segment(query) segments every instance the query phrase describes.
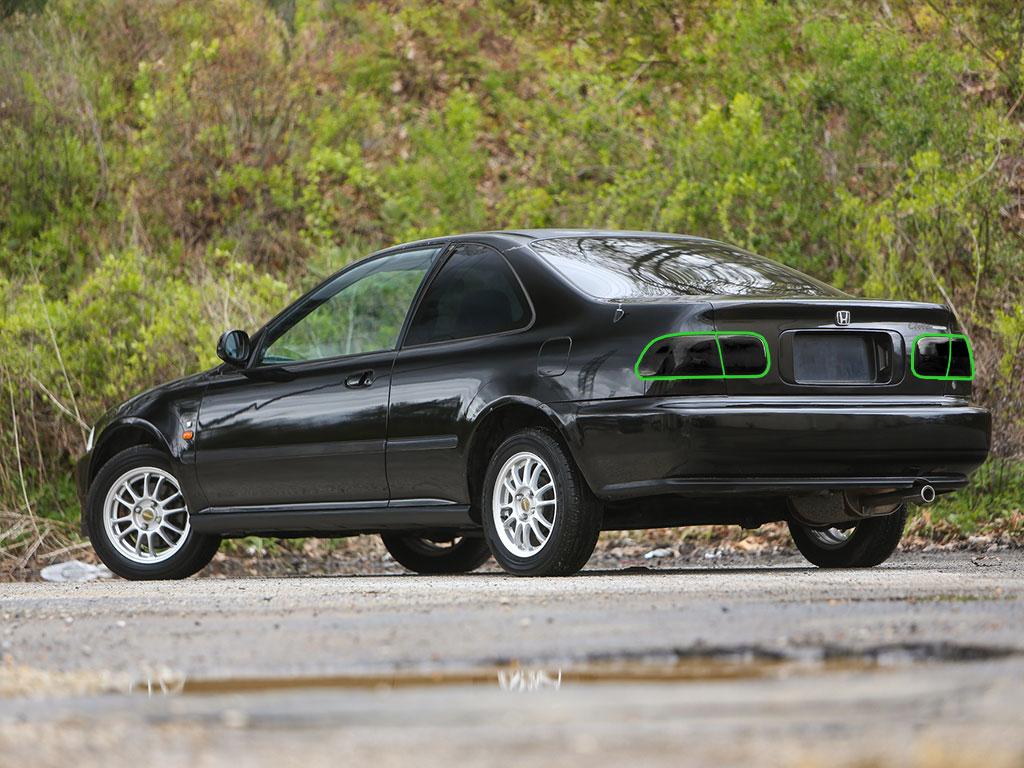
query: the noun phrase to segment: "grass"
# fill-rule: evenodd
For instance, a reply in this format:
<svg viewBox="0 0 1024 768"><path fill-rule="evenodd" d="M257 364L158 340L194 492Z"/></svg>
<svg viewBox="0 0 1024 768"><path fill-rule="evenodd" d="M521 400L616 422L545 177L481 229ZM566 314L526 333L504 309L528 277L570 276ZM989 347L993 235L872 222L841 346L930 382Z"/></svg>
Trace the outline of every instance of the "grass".
<svg viewBox="0 0 1024 768"><path fill-rule="evenodd" d="M1007 538L1019 544L1024 544L1024 462L991 457L971 478L966 488L955 493L939 497L935 504L928 507L915 507L908 525L908 534L939 543L948 543L976 536L995 538Z"/></svg>

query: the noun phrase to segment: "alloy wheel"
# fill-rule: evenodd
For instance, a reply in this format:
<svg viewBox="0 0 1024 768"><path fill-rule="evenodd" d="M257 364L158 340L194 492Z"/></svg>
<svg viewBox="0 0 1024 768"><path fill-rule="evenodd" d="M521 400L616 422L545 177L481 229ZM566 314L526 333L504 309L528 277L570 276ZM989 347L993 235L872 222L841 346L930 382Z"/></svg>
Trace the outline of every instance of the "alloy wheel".
<svg viewBox="0 0 1024 768"><path fill-rule="evenodd" d="M856 525L841 529L834 527L823 529L808 529L808 533L816 542L820 546L827 549L837 549L846 545L856 529Z"/></svg>
<svg viewBox="0 0 1024 768"><path fill-rule="evenodd" d="M138 467L125 472L111 485L104 502L103 511L104 532L118 554L134 563L153 564L168 560L183 547L190 530L189 517L185 501L177 482L170 473L156 467Z"/></svg>
<svg viewBox="0 0 1024 768"><path fill-rule="evenodd" d="M501 543L510 553L520 556L530 557L541 551L550 540L558 509L556 489L552 473L546 462L536 454L528 451L523 451L515 454L506 461L498 473L492 497L492 512L496 531Z"/></svg>

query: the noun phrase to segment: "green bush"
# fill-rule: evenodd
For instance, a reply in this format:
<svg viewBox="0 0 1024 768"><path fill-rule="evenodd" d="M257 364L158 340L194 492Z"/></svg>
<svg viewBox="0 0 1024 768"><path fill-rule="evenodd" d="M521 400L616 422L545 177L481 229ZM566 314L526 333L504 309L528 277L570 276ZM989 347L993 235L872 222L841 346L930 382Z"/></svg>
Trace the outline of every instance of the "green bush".
<svg viewBox="0 0 1024 768"><path fill-rule="evenodd" d="M0 5L0 465L0 509L32 508L41 515L72 519L70 472L89 425L103 410L135 392L211 364L216 336L231 325L255 329L290 296L372 249L417 237L500 227L588 226L680 231L731 240L812 273L859 295L949 302L976 349L976 397L996 413L996 454L1019 461L1024 451L1024 267L1024 134L1019 16L1007 0L947 4L893 0L885 7L856 0L703 0L693 3L640 0L284 1L204 0L188 3L51 0ZM971 515L996 515L999 509L979 503Z"/></svg>

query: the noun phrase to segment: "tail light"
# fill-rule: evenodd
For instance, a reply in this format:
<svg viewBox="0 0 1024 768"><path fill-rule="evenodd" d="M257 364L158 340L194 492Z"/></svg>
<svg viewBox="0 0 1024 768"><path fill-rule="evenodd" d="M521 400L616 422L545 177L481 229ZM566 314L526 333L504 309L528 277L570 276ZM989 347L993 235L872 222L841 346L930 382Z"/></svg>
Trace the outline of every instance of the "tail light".
<svg viewBox="0 0 1024 768"><path fill-rule="evenodd" d="M923 334L915 338L912 350L912 371L915 376L924 379L955 380L972 380L974 372L973 354L967 337L960 334Z"/></svg>
<svg viewBox="0 0 1024 768"><path fill-rule="evenodd" d="M656 338L649 343L639 357L634 371L641 380L658 381L697 379L759 378L767 375L770 367L770 357L766 341L760 334L749 332L691 332L670 334Z"/></svg>

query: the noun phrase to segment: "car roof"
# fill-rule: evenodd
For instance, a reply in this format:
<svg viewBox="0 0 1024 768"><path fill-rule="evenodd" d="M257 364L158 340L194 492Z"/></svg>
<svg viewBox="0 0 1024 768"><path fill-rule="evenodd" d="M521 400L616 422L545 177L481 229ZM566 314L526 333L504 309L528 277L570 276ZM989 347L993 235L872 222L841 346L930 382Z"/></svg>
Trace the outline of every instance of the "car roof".
<svg viewBox="0 0 1024 768"><path fill-rule="evenodd" d="M637 237L668 238L698 242L719 242L705 238L674 233L630 230L578 229L565 228L563 229L549 228L547 229L511 229L473 232L434 237L395 245L381 251L389 251L395 249L444 242L472 241L481 237L495 237L518 241L523 243L541 240L561 238L620 237Z"/></svg>

